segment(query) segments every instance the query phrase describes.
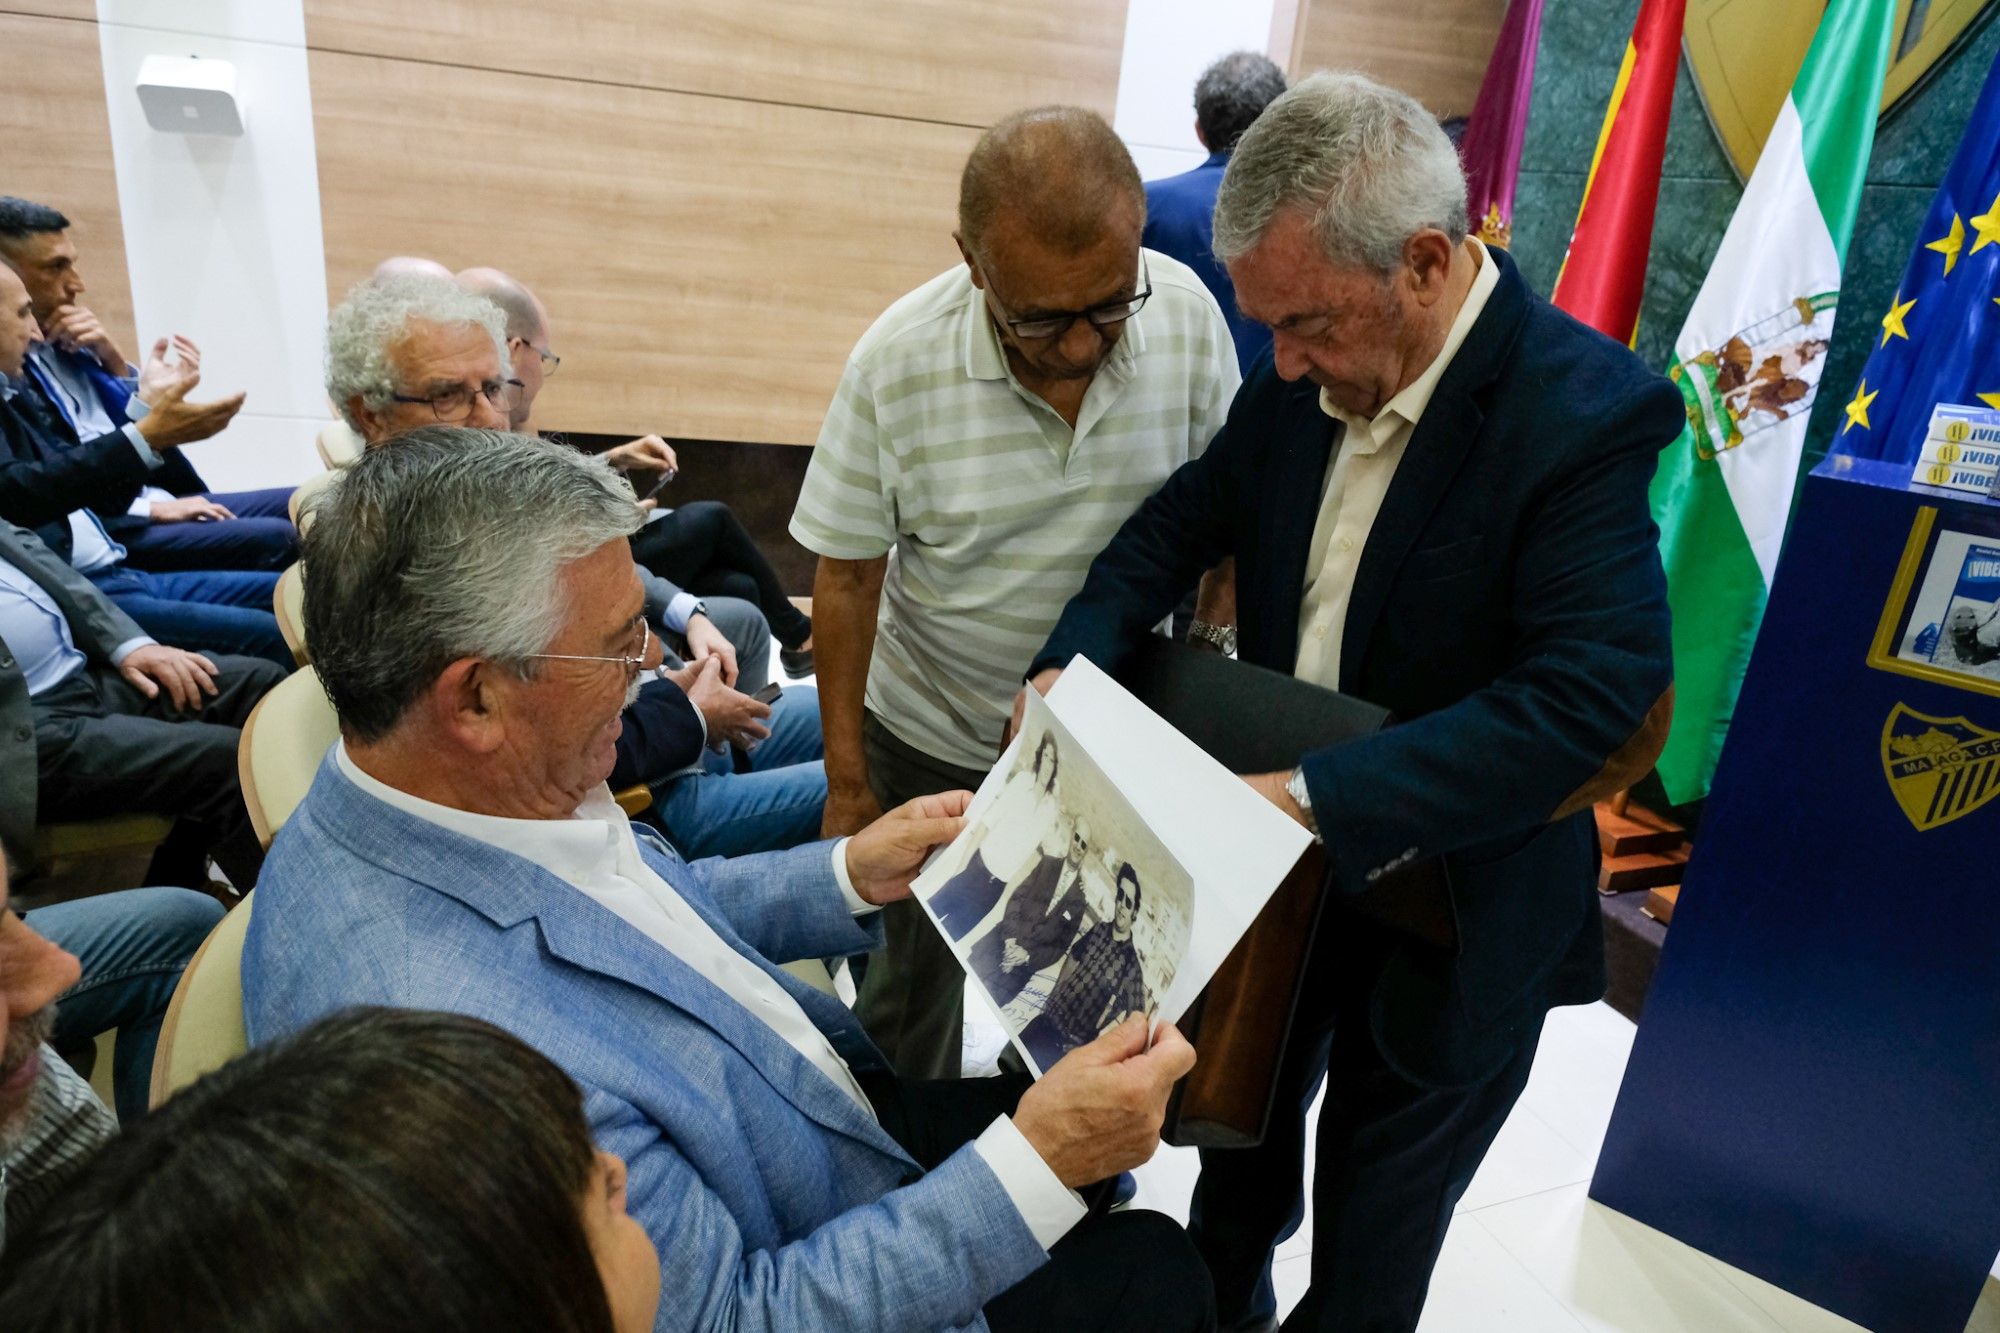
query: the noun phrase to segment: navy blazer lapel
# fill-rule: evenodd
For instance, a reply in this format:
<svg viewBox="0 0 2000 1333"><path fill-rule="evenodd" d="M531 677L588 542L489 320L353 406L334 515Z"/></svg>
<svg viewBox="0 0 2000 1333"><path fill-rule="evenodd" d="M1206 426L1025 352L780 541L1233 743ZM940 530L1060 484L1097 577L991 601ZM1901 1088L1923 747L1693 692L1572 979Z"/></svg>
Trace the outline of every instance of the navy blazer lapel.
<svg viewBox="0 0 2000 1333"><path fill-rule="evenodd" d="M1366 541L1356 573L1343 630L1340 676L1341 688L1351 693L1396 575L1475 444L1485 420L1480 398L1506 361L1528 309L1529 291L1506 252L1488 247L1487 256L1498 264L1498 281L1483 310L1441 378L1409 440Z"/></svg>
<svg viewBox="0 0 2000 1333"><path fill-rule="evenodd" d="M1273 453L1266 474L1275 503L1264 537L1269 553L1273 612L1257 642L1244 644L1244 657L1257 664L1289 674L1295 666L1305 571L1338 423L1320 408L1317 387L1300 380L1288 393L1274 431Z"/></svg>
<svg viewBox="0 0 2000 1333"><path fill-rule="evenodd" d="M604 906L534 863L439 827L366 794L344 776L329 753L301 812L314 820L325 835L369 863L463 903L504 929L534 919L550 952L572 965L644 990L704 1025L740 1053L783 1097L818 1124L881 1150L895 1146L876 1121L781 1037L672 952L657 945ZM742 944L692 893L683 898L731 944ZM384 848L398 849L393 858L384 855Z"/></svg>

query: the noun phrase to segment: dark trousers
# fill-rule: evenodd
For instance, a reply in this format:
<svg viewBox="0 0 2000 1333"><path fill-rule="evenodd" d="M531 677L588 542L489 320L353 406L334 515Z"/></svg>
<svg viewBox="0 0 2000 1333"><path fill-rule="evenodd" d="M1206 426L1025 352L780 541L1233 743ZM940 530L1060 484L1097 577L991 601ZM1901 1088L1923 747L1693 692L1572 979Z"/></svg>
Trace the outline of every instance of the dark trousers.
<svg viewBox="0 0 2000 1333"><path fill-rule="evenodd" d="M222 570L281 571L297 558L298 533L288 516L292 487L247 492L211 493L204 497L229 509L236 518L212 521L153 522L119 537L131 566L151 571Z"/></svg>
<svg viewBox="0 0 2000 1333"><path fill-rule="evenodd" d="M744 526L724 503L701 500L675 509L664 518L649 522L630 539L635 560L651 572L698 596L729 596L752 602L763 612L780 644L789 649L799 648L811 635L811 621L788 600L777 574Z"/></svg>
<svg viewBox="0 0 2000 1333"><path fill-rule="evenodd" d="M1271 1123L1261 1146L1238 1150L1204 1150L1188 1229L1214 1280L1218 1310L1226 1326L1268 1318L1277 1310L1270 1268L1275 1247L1295 1232L1303 1218L1303 1155L1306 1116L1322 1081L1326 1086L1315 1151L1311 1285L1284 1327L1339 1333L1395 1333L1415 1329L1454 1208L1526 1083L1542 1025L1524 1033L1515 1055L1494 1076L1470 1088L1425 1088L1403 1078L1384 1062L1368 1025L1367 1000L1389 942L1370 924L1344 916L1322 924L1321 933L1335 938L1310 971L1281 1067Z"/></svg>
<svg viewBox="0 0 2000 1333"><path fill-rule="evenodd" d="M966 976L954 952L914 900L893 903L881 912L886 944L859 968L855 1014L898 1073L907 1078L947 1079L959 1076L963 1043L963 992ZM872 712L863 711L863 748L871 791L885 811L915 798L955 789L976 790L986 774L933 759L892 734Z"/></svg>
<svg viewBox="0 0 2000 1333"><path fill-rule="evenodd" d="M258 700L286 675L273 664L258 659L225 657L218 660L217 695L193 713L175 713L164 691L149 701L114 669L89 665L33 698L37 745L39 818L44 822L90 819L122 814L158 814L179 820L174 835L159 849L147 881L194 888L207 884L204 858L212 855L239 890L249 891L264 858L243 802L236 759L241 726Z"/></svg>
<svg viewBox="0 0 2000 1333"><path fill-rule="evenodd" d="M1046 1333L1048 1329L1131 1330L1135 1333L1194 1333L1215 1328L1213 1293L1185 1232L1166 1215L1144 1210L1108 1213L1113 1182L1106 1181L1083 1191L1092 1212L1052 1247L1049 1262L988 1303L983 1311L994 1333ZM883 1127L924 1169L933 1169L985 1130L998 1116L1010 1114L1032 1081L1024 1074L951 1081L916 1080L877 1073L856 1074Z"/></svg>
<svg viewBox="0 0 2000 1333"><path fill-rule="evenodd" d="M277 575L269 572L216 570L155 574L121 565L88 575L92 582L151 636L165 644L207 654L227 654L261 657L288 670L296 663L279 630L273 609Z"/></svg>

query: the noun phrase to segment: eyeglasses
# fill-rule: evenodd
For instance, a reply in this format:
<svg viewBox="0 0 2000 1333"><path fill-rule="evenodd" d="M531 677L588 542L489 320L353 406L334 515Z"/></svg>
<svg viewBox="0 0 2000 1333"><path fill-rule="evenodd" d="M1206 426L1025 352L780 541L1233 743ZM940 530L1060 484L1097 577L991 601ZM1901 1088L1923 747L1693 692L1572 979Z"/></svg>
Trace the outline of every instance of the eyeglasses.
<svg viewBox="0 0 2000 1333"><path fill-rule="evenodd" d="M1152 294L1147 263L1142 254L1140 289L1134 296L1103 303L1083 310L1039 314L1025 318L1014 318L1006 314L1002 305L1002 318L1017 337L1030 340L1047 340L1063 334L1079 319L1086 320L1094 327L1101 330L1121 323L1137 314ZM987 290L998 306L1001 302L989 283Z"/></svg>
<svg viewBox="0 0 2000 1333"><path fill-rule="evenodd" d="M542 365L542 372L545 378L554 376L560 367L561 357L551 351L538 346L525 338L517 336L510 341L516 341L537 353Z"/></svg>
<svg viewBox="0 0 2000 1333"><path fill-rule="evenodd" d="M543 653L526 655L530 659L611 662L621 664L625 668L628 680L635 680L647 669L645 661L650 648L650 622L641 620L641 640L636 656L624 656L575 655Z"/></svg>
<svg viewBox="0 0 2000 1333"><path fill-rule="evenodd" d="M520 380L508 379L501 381L489 381L474 389L458 385L431 396L390 395L393 401L408 404L426 404L431 408L438 421L445 424L463 423L471 414L475 397L484 398L489 405L502 412L511 412L518 404L525 386Z"/></svg>

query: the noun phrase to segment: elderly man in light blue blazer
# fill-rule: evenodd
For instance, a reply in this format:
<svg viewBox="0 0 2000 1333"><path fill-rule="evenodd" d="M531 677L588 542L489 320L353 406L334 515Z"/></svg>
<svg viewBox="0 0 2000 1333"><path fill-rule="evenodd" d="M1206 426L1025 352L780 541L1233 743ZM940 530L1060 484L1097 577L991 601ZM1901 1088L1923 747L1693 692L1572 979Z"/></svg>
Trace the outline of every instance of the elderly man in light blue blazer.
<svg viewBox="0 0 2000 1333"><path fill-rule="evenodd" d="M912 801L850 838L752 857L691 863L620 815L605 786L624 697L656 659L626 539L640 518L629 487L600 463L527 437L439 426L370 451L335 483L305 541L307 631L343 737L270 852L244 954L245 1009L252 1041L270 1040L349 1004L383 1004L466 1012L508 1027L561 1064L583 1088L597 1142L629 1163L628 1203L663 1257L659 1329L791 1330L1081 1327L1158 1330L1212 1328L1209 1285L1181 1228L1155 1213L1103 1213L1108 1178L1152 1156L1170 1086L1193 1064L1193 1051L1170 1026L1151 1039L1139 1020L1071 1054L1031 1087L1023 1076L928 1085L897 1078L843 1005L782 972L776 962L865 951L880 942L874 909L904 896L928 849L958 833L969 792Z"/></svg>

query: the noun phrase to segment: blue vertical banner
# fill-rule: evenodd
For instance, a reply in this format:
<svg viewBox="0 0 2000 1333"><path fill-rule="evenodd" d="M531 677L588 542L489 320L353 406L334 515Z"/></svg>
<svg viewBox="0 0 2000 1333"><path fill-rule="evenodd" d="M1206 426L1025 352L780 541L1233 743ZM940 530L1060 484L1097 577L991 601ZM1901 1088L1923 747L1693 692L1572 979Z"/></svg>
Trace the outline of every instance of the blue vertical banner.
<svg viewBox="0 0 2000 1333"><path fill-rule="evenodd" d="M1592 1184L1592 1198L1880 1333L1962 1333L2000 1245L2000 700L2000 503L1916 483L1904 464L1833 456L1807 478Z"/></svg>
<svg viewBox="0 0 2000 1333"><path fill-rule="evenodd" d="M1955 403L2000 409L2000 56L1996 56L1950 169L1939 188L1915 242L1898 291L1881 317L1878 340L1846 405L1845 415L1828 452L1914 465L1921 453L1934 404Z"/></svg>

